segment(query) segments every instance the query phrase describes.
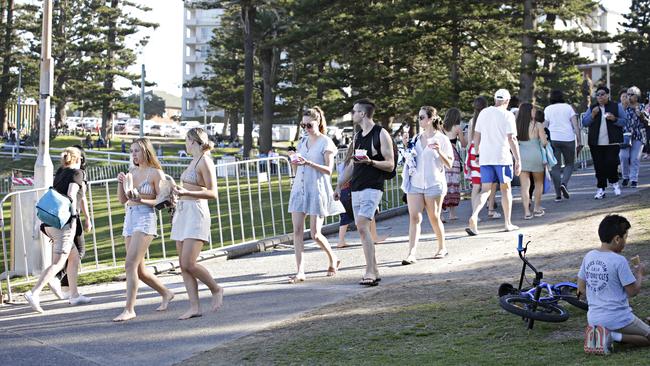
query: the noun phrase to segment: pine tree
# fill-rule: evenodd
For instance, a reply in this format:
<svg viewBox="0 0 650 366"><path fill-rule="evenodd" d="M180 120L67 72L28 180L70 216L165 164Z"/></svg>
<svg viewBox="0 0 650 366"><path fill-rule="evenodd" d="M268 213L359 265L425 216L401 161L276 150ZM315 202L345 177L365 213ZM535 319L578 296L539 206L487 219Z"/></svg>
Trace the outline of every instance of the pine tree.
<svg viewBox="0 0 650 366"><path fill-rule="evenodd" d="M616 65L613 69L613 78L616 84L621 85L630 86L634 85L638 87L643 91L650 91L650 0L632 0L630 12L624 16L626 20L622 25L626 31L621 34L618 39L621 43L621 49L617 57L617 61Z"/></svg>

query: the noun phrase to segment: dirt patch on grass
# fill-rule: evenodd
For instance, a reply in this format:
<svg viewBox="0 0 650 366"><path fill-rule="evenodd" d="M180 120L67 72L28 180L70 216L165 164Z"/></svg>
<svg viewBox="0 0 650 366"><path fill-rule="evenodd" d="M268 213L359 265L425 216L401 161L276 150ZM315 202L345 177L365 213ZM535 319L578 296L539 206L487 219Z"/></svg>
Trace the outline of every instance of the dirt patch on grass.
<svg viewBox="0 0 650 366"><path fill-rule="evenodd" d="M521 348L521 357L533 357L540 362L563 362L563 357L573 353L573 362L597 362L584 356L581 350L582 329L586 314L566 304L573 317L561 327L546 323L536 323L534 332L526 331L521 321L501 310L497 304L497 287L502 282L515 283L522 264L514 253L514 246L510 236L500 240L508 245L495 245L493 250L485 252L474 262L463 262L463 268L432 276L428 279L379 286L362 294L308 313L298 318L244 337L188 359L183 364L201 365L230 364L278 364L403 363L405 356L408 363L423 363L440 362L458 364L465 363L510 364L512 348ZM615 211L627 217L632 223L628 246L623 254L628 257L639 254L647 262L650 258L650 231L647 224L650 219L650 194L646 190L633 194L604 207L526 232L533 242L528 256L551 282L575 279L584 253L598 246L597 227L605 214ZM637 313L644 314L649 310L648 298L646 294L631 301ZM633 352L632 358L647 359L648 353ZM482 347L489 347L490 351L482 355ZM619 355L623 361L629 355ZM564 347L561 353L556 347Z"/></svg>

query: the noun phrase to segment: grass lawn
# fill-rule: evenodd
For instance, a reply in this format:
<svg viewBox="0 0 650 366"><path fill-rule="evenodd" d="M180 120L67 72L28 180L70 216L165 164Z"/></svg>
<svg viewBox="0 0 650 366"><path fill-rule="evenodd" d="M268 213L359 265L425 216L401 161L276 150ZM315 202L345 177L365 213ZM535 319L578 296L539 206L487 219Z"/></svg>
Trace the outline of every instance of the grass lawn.
<svg viewBox="0 0 650 366"><path fill-rule="evenodd" d="M583 330L586 323L586 312L562 302L571 315L568 321L561 323L535 322L533 330L528 330L522 319L503 310L498 306L497 289L503 275L502 263L496 263L485 271L495 275L484 277L460 277L459 273L441 274L425 279L388 285L322 308L268 329L222 345L214 349L194 356L182 363L189 365L263 364L336 365L630 365L648 365L650 349L616 344L612 355L605 357L586 355L583 350ZM629 256L638 253L645 262L650 258L650 230L641 224L650 221L650 196L646 191L639 202L632 201L615 209L636 224L625 252ZM650 314L650 287L646 281L640 294L629 301L635 313L642 318ZM540 268L551 278L575 278L578 268ZM593 226L581 227L578 220L565 222L575 235L585 235ZM518 275L519 266L514 267L507 281L514 282Z"/></svg>

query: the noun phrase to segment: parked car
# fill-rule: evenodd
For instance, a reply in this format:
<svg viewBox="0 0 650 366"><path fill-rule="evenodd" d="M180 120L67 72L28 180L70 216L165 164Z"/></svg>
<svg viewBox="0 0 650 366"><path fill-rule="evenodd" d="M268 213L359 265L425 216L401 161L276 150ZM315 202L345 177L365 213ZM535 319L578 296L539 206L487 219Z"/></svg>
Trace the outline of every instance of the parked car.
<svg viewBox="0 0 650 366"><path fill-rule="evenodd" d="M180 129L183 134L187 133L188 130L195 127L201 127L201 123L197 121L193 121L187 120L189 121L182 121L179 123L179 127Z"/></svg>
<svg viewBox="0 0 650 366"><path fill-rule="evenodd" d="M170 137L175 137L179 135L179 131L173 126L168 125L164 124L154 124L150 126L149 134L153 136Z"/></svg>
<svg viewBox="0 0 650 366"><path fill-rule="evenodd" d="M126 129L127 125L126 121L118 121L113 123L113 129L114 133L122 134L126 133Z"/></svg>

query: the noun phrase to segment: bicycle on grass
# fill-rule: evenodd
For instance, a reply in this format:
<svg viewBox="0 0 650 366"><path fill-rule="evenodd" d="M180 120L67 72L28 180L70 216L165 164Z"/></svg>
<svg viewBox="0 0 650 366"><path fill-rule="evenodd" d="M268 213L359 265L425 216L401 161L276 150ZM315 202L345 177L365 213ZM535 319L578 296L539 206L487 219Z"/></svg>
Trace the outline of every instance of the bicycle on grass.
<svg viewBox="0 0 650 366"><path fill-rule="evenodd" d="M529 241L523 246L523 234L519 234L517 250L520 258L523 262L518 288L506 283L499 286L499 303L504 310L522 317L527 323L528 329L532 329L535 320L550 322L563 322L569 318L569 313L557 303L561 300L583 310L588 310L588 304L579 297L577 284L570 282L563 282L556 284L551 284L543 281L543 272L539 271L530 263L526 257ZM522 289L527 266L536 274L531 287Z"/></svg>

